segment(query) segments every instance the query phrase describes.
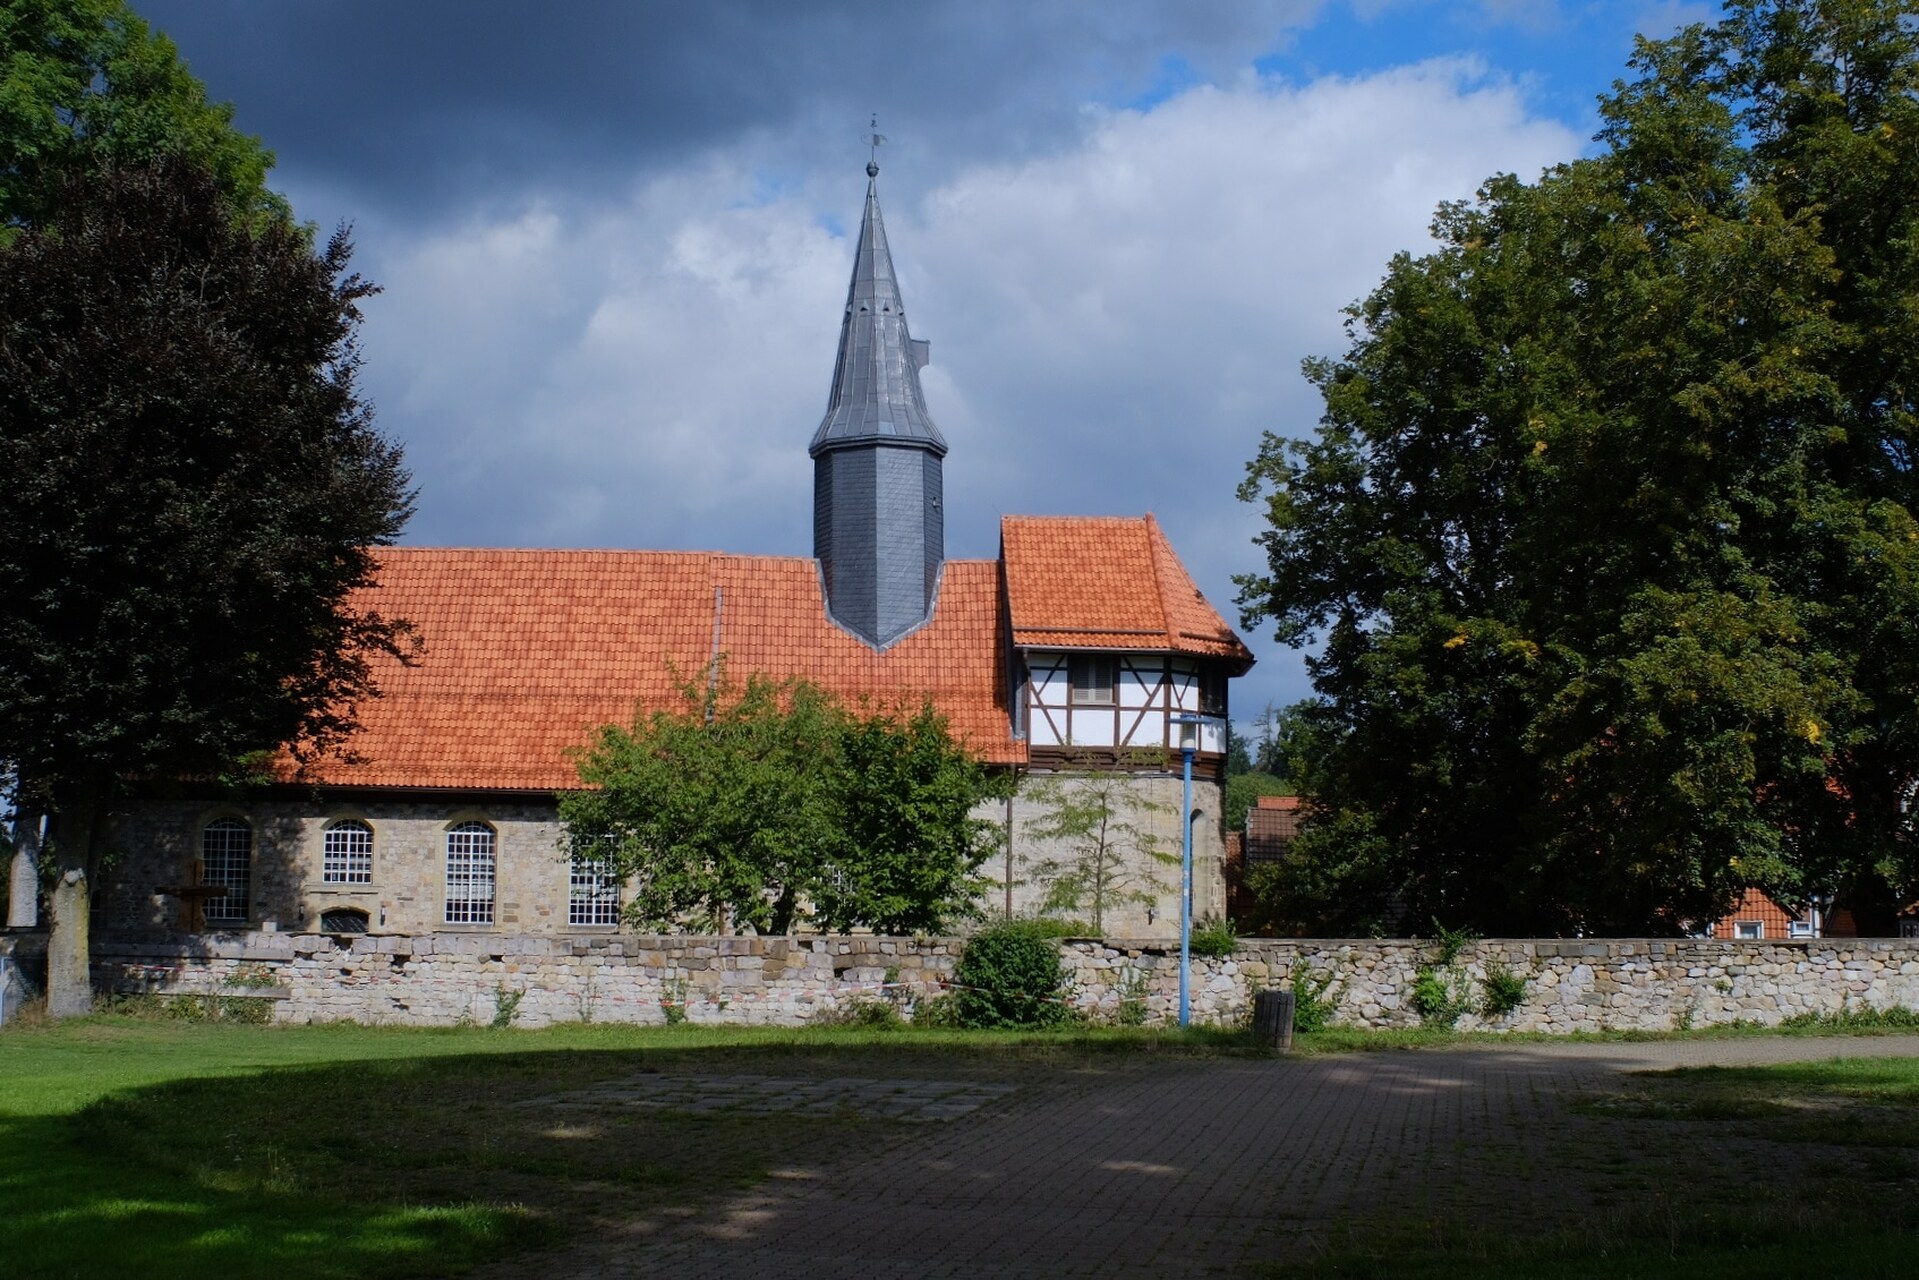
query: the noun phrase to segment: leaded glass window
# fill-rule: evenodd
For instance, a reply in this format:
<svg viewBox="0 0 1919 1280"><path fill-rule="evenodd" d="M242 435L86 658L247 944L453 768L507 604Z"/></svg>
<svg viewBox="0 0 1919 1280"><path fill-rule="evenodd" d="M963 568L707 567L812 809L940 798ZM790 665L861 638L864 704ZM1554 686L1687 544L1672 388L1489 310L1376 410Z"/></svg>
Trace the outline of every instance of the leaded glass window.
<svg viewBox="0 0 1919 1280"><path fill-rule="evenodd" d="M446 888L444 922L452 924L492 924L494 919L495 883L495 831L484 822L467 821L448 829L446 846Z"/></svg>
<svg viewBox="0 0 1919 1280"><path fill-rule="evenodd" d="M373 831L367 823L357 820L344 820L325 829L323 845L323 882L339 884L370 884L372 879Z"/></svg>
<svg viewBox="0 0 1919 1280"><path fill-rule="evenodd" d="M619 924L620 906L620 887L611 859L585 857L576 855L570 863L570 875L568 921L570 925L589 926L610 926Z"/></svg>
<svg viewBox="0 0 1919 1280"><path fill-rule="evenodd" d="M250 917L250 893L252 838L251 828L244 822L233 819L219 819L204 827L201 850L202 884L224 888L225 894L205 898L204 917L208 923L244 922Z"/></svg>

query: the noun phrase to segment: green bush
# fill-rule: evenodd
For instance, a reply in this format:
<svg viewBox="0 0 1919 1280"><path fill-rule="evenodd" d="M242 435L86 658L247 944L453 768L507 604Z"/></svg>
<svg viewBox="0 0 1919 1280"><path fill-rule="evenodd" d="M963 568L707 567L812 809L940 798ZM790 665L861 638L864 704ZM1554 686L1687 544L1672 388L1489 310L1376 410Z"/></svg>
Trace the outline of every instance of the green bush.
<svg viewBox="0 0 1919 1280"><path fill-rule="evenodd" d="M1117 1025L1136 1027L1145 1025L1148 1019L1148 1003L1149 983L1147 975L1143 969L1129 965L1122 970L1118 991L1119 998L1116 1014Z"/></svg>
<svg viewBox="0 0 1919 1280"><path fill-rule="evenodd" d="M950 1029L962 1026L959 1018L956 993L948 993L938 996L920 998L914 1002L911 1020L913 1026Z"/></svg>
<svg viewBox="0 0 1919 1280"><path fill-rule="evenodd" d="M1189 939L1189 950L1192 955L1218 958L1232 955L1237 949L1239 938L1232 922L1222 919L1210 919L1199 922L1191 931Z"/></svg>
<svg viewBox="0 0 1919 1280"><path fill-rule="evenodd" d="M1297 1032L1308 1033L1322 1030L1329 1026L1337 1007L1337 1000L1328 993L1336 980L1333 973L1316 974L1309 970L1302 970L1293 983L1294 999L1294 1027Z"/></svg>
<svg viewBox="0 0 1919 1280"><path fill-rule="evenodd" d="M1026 918L1021 922L1029 924L1044 936L1054 938L1088 938L1099 936L1085 921L1060 916L1042 915Z"/></svg>
<svg viewBox="0 0 1919 1280"><path fill-rule="evenodd" d="M1492 1019L1508 1016L1520 1007L1525 999L1529 980L1527 976L1514 970L1501 959L1493 958L1485 963L1482 982L1483 994L1480 1011L1483 1018Z"/></svg>
<svg viewBox="0 0 1919 1280"><path fill-rule="evenodd" d="M980 1028L1056 1026L1067 1020L1068 1011L1063 998L1066 977L1056 941L1037 921L1015 920L985 928L968 939L954 973L956 1014L961 1026Z"/></svg>
<svg viewBox="0 0 1919 1280"><path fill-rule="evenodd" d="M900 1028L905 1025L898 1006L890 1000L855 997L844 1006L821 1013L810 1020L811 1025L865 1028L871 1030L887 1030Z"/></svg>
<svg viewBox="0 0 1919 1280"><path fill-rule="evenodd" d="M1433 965L1422 966L1417 972L1411 996L1412 1008L1428 1026L1451 1027L1460 1016L1475 1008L1469 979L1462 966L1452 963L1443 966Z"/></svg>

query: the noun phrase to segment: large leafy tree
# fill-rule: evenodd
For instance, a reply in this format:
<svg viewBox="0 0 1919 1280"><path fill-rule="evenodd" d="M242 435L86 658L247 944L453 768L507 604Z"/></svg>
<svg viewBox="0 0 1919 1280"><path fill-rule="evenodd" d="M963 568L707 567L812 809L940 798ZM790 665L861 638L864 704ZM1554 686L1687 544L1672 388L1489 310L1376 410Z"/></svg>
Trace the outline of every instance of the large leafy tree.
<svg viewBox="0 0 1919 1280"><path fill-rule="evenodd" d="M1915 522L1915 391L1919 391L1919 52L1910 0L1733 0L1720 22L1638 46L1630 75L1602 103L1601 152L1526 182L1503 176L1435 219L1436 252L1395 258L1379 288L1351 311L1348 353L1306 366L1326 405L1314 439L1266 438L1241 495L1267 504L1267 573L1241 578L1243 608L1291 643L1319 642L1310 665L1318 696L1289 714L1284 740L1317 811L1290 864L1268 886L1302 927L1353 928L1440 919L1490 932L1666 930L1717 914L1749 883L1792 896L1842 892L1859 907L1915 884L1911 794L1919 773L1919 522Z"/></svg>
<svg viewBox="0 0 1919 1280"><path fill-rule="evenodd" d="M120 0L5 0L0 5L0 243L27 226L44 223L66 179L111 164L137 164L171 156L189 159L208 172L237 216L257 226L290 218L284 199L263 185L274 158L254 138L232 129L232 106L207 102L204 88L183 65L171 40L153 31Z"/></svg>
<svg viewBox="0 0 1919 1280"><path fill-rule="evenodd" d="M752 677L741 687L687 687L677 707L653 709L629 727L607 726L578 764L586 789L561 796L569 856L609 868L635 885L626 916L639 927L665 930L732 923L781 934L803 924L832 931L865 926L883 932L936 931L971 909L984 884L977 872L998 841L997 827L972 815L975 807L1008 785L951 737L943 720L929 706L910 712L852 710L814 685Z"/></svg>
<svg viewBox="0 0 1919 1280"><path fill-rule="evenodd" d="M357 306L373 288L348 272L349 244L342 233L317 253L305 233L278 219L256 226L236 214L216 177L188 160L75 171L36 222L0 249L0 473L8 477L8 517L0 523L0 759L27 806L52 813L56 828L50 997L57 1013L86 1008L86 917L95 830L129 788L167 779L232 773L251 752L325 750L351 730L354 700L372 692L368 656L403 652L404 624L356 609L348 596L374 577L373 546L395 538L412 505L398 448L378 435L355 391Z"/></svg>

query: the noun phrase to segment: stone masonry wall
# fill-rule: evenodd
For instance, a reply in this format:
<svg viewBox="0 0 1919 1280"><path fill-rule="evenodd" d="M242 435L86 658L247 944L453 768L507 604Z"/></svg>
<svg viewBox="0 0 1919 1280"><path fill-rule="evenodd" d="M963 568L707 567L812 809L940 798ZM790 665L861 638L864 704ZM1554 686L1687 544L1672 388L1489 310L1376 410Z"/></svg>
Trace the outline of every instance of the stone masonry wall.
<svg viewBox="0 0 1919 1280"><path fill-rule="evenodd" d="M215 819L238 819L251 828L253 844L248 927L294 933L317 928L326 910L361 909L375 932L409 934L444 931L446 832L456 823L481 820L497 832L496 924L464 928L502 943L524 934L568 935L569 876L556 802L491 800L433 802L341 798L326 794L311 801L253 798L232 801L156 800L136 806L122 819L108 841L115 862L107 880L105 927L120 930L178 930L185 927L185 905L163 890L190 881L202 830ZM1177 938L1179 867L1133 856L1128 875L1150 898L1108 911L1105 931L1146 938ZM1195 781L1195 917L1224 916L1225 893L1217 784ZM322 880L322 848L327 826L346 818L366 822L373 830L372 881L364 884L330 884ZM1027 786L1013 801L1014 906L1021 914L1036 911L1044 889L1030 882L1032 861L1062 852L1030 835L1027 827L1044 813ZM1177 863L1183 782L1176 776L1138 775L1132 782L1148 807L1133 818ZM975 816L1002 827L1008 813L1002 801L980 805ZM981 870L994 879L1006 872L1001 850ZM988 910L1002 906L1004 889L997 883L983 896Z"/></svg>
<svg viewBox="0 0 1919 1280"><path fill-rule="evenodd" d="M491 1022L504 998L519 1026L581 1021L664 1023L664 1004L682 1005L690 1022L794 1025L844 1009L856 1000L893 999L907 1011L950 979L963 939L473 935L448 933L354 937L253 932L180 939L97 938L98 983L121 990L271 998L276 1021L301 1023L333 1020L420 1025ZM1509 1016L1487 1020L1468 1012L1458 1027L1559 1033L1620 1029L1660 1030L1748 1021L1770 1025L1795 1015L1858 1008L1919 1007L1919 940L1722 941L1685 940L1509 940L1481 942L1460 957L1461 981L1475 994L1490 962L1526 978L1525 999ZM1433 956L1430 944L1401 941L1254 940L1226 959L1194 958L1191 992L1196 1022L1229 1023L1244 1018L1252 991L1330 974L1336 1024L1377 1027L1416 1025L1410 996L1419 966ZM1150 1021L1171 1020L1177 1007L1178 950L1159 941L1079 940L1064 945L1073 1005L1095 1019L1115 1019L1128 996L1143 999ZM27 938L0 937L0 955Z"/></svg>

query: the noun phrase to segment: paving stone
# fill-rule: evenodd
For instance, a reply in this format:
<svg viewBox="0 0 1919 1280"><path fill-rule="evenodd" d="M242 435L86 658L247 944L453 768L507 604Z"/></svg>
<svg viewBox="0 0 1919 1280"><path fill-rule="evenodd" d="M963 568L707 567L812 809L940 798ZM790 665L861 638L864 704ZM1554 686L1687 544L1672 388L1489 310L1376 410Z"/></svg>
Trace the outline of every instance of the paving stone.
<svg viewBox="0 0 1919 1280"><path fill-rule="evenodd" d="M852 1167L797 1171L672 1222L507 1262L484 1275L561 1274L572 1280L723 1277L727 1280L856 1273L865 1280L899 1277L1172 1277L1225 1275L1312 1256L1335 1224L1380 1214L1439 1218L1496 1203L1518 1223L1565 1211L1569 1176L1559 1166L1566 1101L1635 1070L1865 1056L1919 1056L1919 1036L1884 1038L1547 1044L1297 1059L1134 1063L1099 1073L1022 1070L1019 1081L783 1081L775 1077L645 1076L612 1087L611 1097L636 1105L916 1107L909 1114L930 1124ZM614 1105L592 1089L534 1105ZM816 1102L826 1082L843 1097Z"/></svg>

